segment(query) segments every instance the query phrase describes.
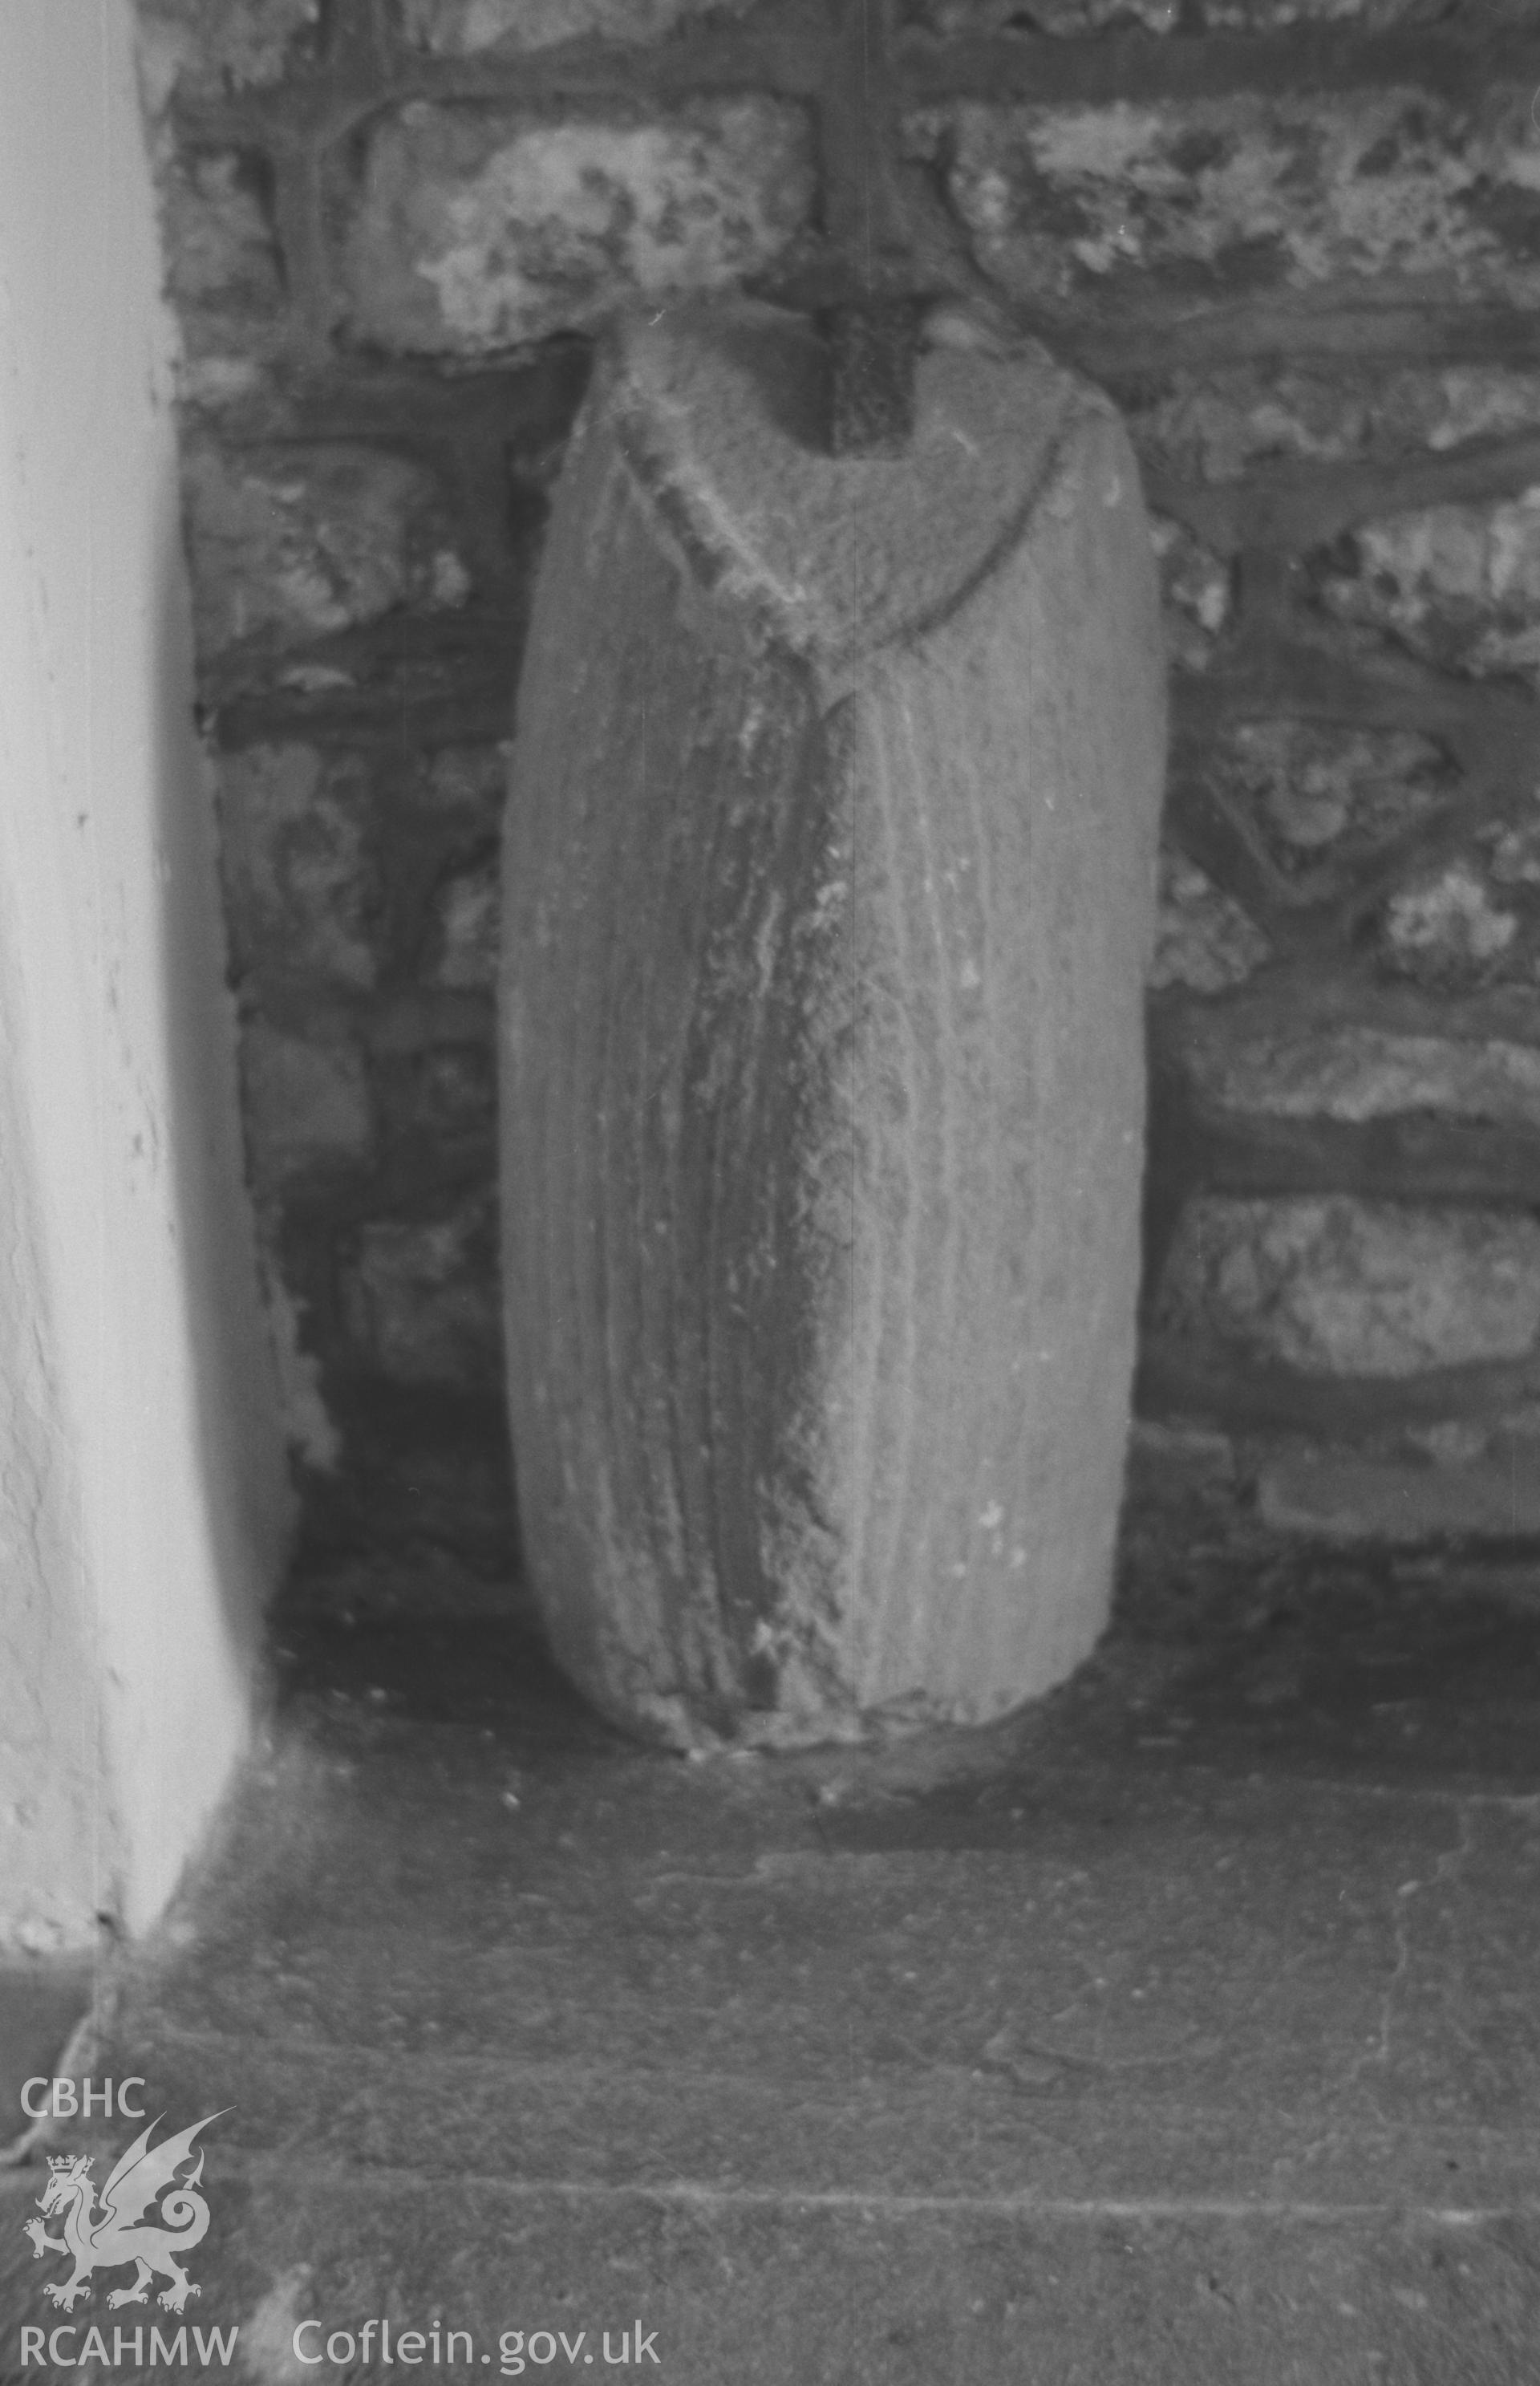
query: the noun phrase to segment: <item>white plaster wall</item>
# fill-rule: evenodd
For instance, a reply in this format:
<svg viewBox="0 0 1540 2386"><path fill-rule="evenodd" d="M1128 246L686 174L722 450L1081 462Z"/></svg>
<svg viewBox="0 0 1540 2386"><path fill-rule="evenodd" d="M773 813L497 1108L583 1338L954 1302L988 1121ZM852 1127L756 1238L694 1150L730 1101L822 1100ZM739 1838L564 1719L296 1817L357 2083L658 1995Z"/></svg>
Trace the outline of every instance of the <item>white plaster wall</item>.
<svg viewBox="0 0 1540 2386"><path fill-rule="evenodd" d="M291 1515L274 1369L263 1325L239 1158L232 1006L224 983L207 770L192 728L189 612L177 521L175 436L169 406L171 344L133 71L131 0L0 0L0 1944L84 1941L100 1908L138 1930L156 1915L204 1829L249 1734L260 1608L277 1578Z"/></svg>

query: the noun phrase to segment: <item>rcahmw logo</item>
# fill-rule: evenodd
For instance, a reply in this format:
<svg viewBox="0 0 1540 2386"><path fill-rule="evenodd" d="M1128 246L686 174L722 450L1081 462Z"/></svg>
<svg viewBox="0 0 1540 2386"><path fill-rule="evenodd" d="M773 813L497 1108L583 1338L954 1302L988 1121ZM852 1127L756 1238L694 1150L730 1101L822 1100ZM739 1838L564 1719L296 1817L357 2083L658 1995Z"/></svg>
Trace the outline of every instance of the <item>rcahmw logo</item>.
<svg viewBox="0 0 1540 2386"><path fill-rule="evenodd" d="M200 2191L204 2152L193 2153L194 2141L220 2113L215 2113L152 2146L151 2138L162 2116L151 2120L117 2163L99 2191L91 2175L94 2156L71 2154L50 2158L48 2181L37 2203L43 2216L22 2223L36 2259L59 2254L73 2264L69 2277L44 2285L44 2292L60 2310L69 2311L81 2297L91 2297L94 2272L134 2265L134 2278L106 2296L108 2309L146 2303L153 2278L167 2281L157 2301L165 2309L179 2314L199 2291L179 2260L201 2242L210 2223L209 2206ZM74 2113L74 2082L29 2079L21 2101L31 2117ZM96 2091L87 2080L82 2112L112 2110L112 2082ZM144 2083L136 2078L120 2083L118 2108L140 2118L143 2108L127 2105L127 2091ZM44 2221L59 2215L62 2235L50 2235ZM47 2087L49 2098L39 2107L30 2091Z"/></svg>

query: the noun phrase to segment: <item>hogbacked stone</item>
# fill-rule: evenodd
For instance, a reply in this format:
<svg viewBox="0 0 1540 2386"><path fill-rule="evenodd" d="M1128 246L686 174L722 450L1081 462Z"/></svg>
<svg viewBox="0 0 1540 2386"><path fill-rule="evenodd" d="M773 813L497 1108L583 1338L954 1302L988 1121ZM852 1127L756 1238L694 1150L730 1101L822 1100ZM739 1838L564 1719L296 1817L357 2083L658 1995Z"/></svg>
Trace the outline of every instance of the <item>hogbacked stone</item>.
<svg viewBox="0 0 1540 2386"><path fill-rule="evenodd" d="M1151 941L1164 731L1162 647L1148 531L1128 442L1108 402L1034 350L1008 358L945 350L920 358L914 439L900 460L835 460L825 452L825 356L799 318L694 307L638 318L610 339L579 423L553 514L523 670L507 824L502 1024L505 1255L513 1441L526 1561L560 1663L623 1726L676 1745L818 1739L900 1721L982 1721L1057 1683L1093 1645L1107 1610L1133 1360L1144 1114L1141 983Z"/></svg>

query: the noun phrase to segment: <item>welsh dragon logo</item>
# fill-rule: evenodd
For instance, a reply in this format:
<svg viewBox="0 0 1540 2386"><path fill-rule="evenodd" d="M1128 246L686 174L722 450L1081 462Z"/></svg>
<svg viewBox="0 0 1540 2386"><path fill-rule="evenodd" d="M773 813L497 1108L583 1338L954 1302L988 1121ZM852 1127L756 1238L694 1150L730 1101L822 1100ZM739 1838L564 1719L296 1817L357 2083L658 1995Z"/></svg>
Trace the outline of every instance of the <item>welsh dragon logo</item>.
<svg viewBox="0 0 1540 2386"><path fill-rule="evenodd" d="M154 2276L169 2281L157 2300L170 2312L182 2312L190 2297L201 2292L177 2260L202 2241L209 2226L209 2207L198 2190L203 2171L203 2151L199 2149L194 2166L180 2186L174 2184L178 2170L192 2158L192 2141L218 2112L152 2147L149 2141L161 2116L150 2123L119 2160L101 2190L99 2213L91 2156L49 2158L49 2180L38 2203L44 2216L63 2213L63 2236L49 2236L41 2218L23 2223L36 2260L52 2252L70 2257L75 2267L66 2281L46 2284L43 2292L65 2311L91 2291L92 2272L136 2264L133 2282L107 2294L108 2308L146 2302Z"/></svg>

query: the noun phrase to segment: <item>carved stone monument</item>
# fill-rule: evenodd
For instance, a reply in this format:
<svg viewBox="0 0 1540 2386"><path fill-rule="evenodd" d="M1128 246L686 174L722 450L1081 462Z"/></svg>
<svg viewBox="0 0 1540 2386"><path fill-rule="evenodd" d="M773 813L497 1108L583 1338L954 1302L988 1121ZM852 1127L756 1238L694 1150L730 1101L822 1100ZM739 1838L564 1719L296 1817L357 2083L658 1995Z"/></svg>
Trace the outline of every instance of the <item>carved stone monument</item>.
<svg viewBox="0 0 1540 2386"><path fill-rule="evenodd" d="M1092 1647L1107 1614L1133 1350L1145 1100L1142 1010L1164 755L1164 664L1148 530L1128 440L1108 401L1034 349L1005 358L935 348L919 361L913 435L898 458L828 455L824 349L803 320L765 308L682 307L624 325L603 352L558 490L522 673L507 826L502 1043L504 1250L513 1442L525 1557L558 1660L596 1705L625 1727L678 1746L813 1740L915 1721L981 1722L1058 1683Z"/></svg>

